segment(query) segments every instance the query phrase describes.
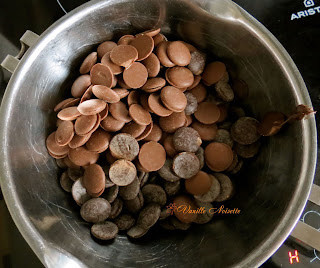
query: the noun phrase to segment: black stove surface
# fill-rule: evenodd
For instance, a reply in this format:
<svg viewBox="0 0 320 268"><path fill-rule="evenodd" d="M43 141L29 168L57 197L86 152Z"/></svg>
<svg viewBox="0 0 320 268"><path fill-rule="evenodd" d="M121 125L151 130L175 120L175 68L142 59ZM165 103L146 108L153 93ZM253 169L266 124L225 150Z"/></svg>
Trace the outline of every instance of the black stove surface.
<svg viewBox="0 0 320 268"><path fill-rule="evenodd" d="M320 0L233 0L242 7L269 29L282 44L291 56L301 73L307 86L315 111L320 105L320 75L318 67L320 60ZM67 12L88 1L81 0L11 0L5 2L0 0L0 11L4 11L0 16L0 35L9 45L4 48L0 38L0 62L10 51L16 51L19 46L18 41L27 28L39 34ZM320 267L320 252L301 244L290 236L285 242L269 260L261 266L265 268L274 267ZM21 267L22 263L27 267L44 267L36 259L32 252L27 246L25 242L17 231L16 238L20 241L15 254L17 258L23 258L24 262L13 264L3 267ZM320 231L320 209L309 201L300 219ZM320 186L320 157L318 163L314 183ZM0 85L0 96L3 93L8 77L5 73ZM316 116L318 128L320 123L319 112ZM25 263L33 263L29 266Z"/></svg>

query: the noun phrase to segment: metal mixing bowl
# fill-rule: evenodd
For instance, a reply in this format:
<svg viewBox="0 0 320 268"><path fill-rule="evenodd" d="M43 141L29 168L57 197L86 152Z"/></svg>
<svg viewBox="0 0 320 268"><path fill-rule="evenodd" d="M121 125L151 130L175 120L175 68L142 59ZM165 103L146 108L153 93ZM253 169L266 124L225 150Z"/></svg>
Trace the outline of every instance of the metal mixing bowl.
<svg viewBox="0 0 320 268"><path fill-rule="evenodd" d="M55 162L46 152L45 139L54 128L53 106L69 93L72 81L77 78L80 61L102 41L116 38L125 33L134 33L160 26L165 35L185 40L221 59L241 78L249 84L250 95L246 105L257 119L266 111L275 110L290 113L298 103L311 105L306 87L295 65L285 50L267 29L237 5L228 0L174 0L162 1L120 0L91 1L68 14L51 26L25 55L12 77L5 94L1 108L1 155L1 187L9 209L18 228L42 262L48 267L151 267L256 267L263 263L283 242L295 225L305 205L313 179L316 156L316 130L314 117L290 125L278 135L264 140L260 155L248 163L236 182L237 188L235 197L227 203L225 207L242 209L240 215L222 215L215 217L211 224L195 226L187 232L162 232L157 229L139 241L131 241L124 235L120 235L111 243L99 243L91 238L89 228L79 215L79 209L74 203L70 195L62 191L57 180L58 169Z"/></svg>

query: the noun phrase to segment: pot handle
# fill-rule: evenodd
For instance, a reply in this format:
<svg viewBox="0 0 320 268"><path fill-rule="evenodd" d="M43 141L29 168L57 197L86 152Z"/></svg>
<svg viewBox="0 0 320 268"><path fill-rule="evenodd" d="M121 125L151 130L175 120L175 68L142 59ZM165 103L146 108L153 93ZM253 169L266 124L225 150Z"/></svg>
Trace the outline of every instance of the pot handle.
<svg viewBox="0 0 320 268"><path fill-rule="evenodd" d="M319 251L320 251L320 229L316 229L307 224L303 221L299 220L293 231L292 231L290 235L294 238L315 249ZM320 207L320 188L317 184L313 184L309 198L309 202L310 201ZM315 213L319 214L318 212Z"/></svg>
<svg viewBox="0 0 320 268"><path fill-rule="evenodd" d="M1 64L2 67L11 73L13 73L18 65L21 59L29 47L31 47L38 39L39 37L40 36L29 30L27 30L20 39L21 47L19 54L17 56L7 55L6 57Z"/></svg>

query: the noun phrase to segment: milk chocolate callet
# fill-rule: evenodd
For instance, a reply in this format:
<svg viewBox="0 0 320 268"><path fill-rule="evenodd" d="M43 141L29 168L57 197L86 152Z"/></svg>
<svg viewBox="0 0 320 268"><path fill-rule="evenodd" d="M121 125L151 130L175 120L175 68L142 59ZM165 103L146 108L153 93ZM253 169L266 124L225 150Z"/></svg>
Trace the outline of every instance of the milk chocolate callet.
<svg viewBox="0 0 320 268"><path fill-rule="evenodd" d="M152 53L154 46L154 41L152 37L148 35L140 34L142 35L137 35L135 39L130 43L130 45L136 48L138 52L138 56L137 60L140 61L146 59Z"/></svg>
<svg viewBox="0 0 320 268"><path fill-rule="evenodd" d="M221 80L223 76L226 71L226 67L224 63L216 61L216 62L209 63L205 68L202 74L202 78L205 84L209 86L210 86L216 83L220 80Z"/></svg>
<svg viewBox="0 0 320 268"><path fill-rule="evenodd" d="M189 87L193 84L194 80L194 76L191 71L187 68L183 67L171 67L173 68L168 68L165 75L167 80L171 85L181 89L185 88L185 89Z"/></svg>
<svg viewBox="0 0 320 268"><path fill-rule="evenodd" d="M98 63L91 68L90 73L91 83L94 85L103 85L108 87L112 87L115 79L113 74L109 67L105 65Z"/></svg>
<svg viewBox="0 0 320 268"><path fill-rule="evenodd" d="M134 62L128 67L124 70L123 75L123 79L124 81L129 87L134 88L139 88L143 86L146 82L148 77L148 72L145 66L142 64L138 62Z"/></svg>
<svg viewBox="0 0 320 268"><path fill-rule="evenodd" d="M79 69L80 74L85 74L89 72L90 72L91 68L96 64L98 56L97 52L92 52L86 57L80 67L80 71Z"/></svg>
<svg viewBox="0 0 320 268"><path fill-rule="evenodd" d="M152 141L151 141L142 145L142 146L139 153L139 161L142 166L147 170L151 172L152 171L156 171L160 169L164 164L166 159L166 154L165 150L162 145L156 142Z"/></svg>
<svg viewBox="0 0 320 268"><path fill-rule="evenodd" d="M84 185L88 192L93 193L98 193L105 188L105 174L103 170L100 165L94 164L92 164L87 167L84 172L84 176L83 181Z"/></svg>
<svg viewBox="0 0 320 268"><path fill-rule="evenodd" d="M98 56L101 59L106 53L111 51L113 48L117 46L117 44L115 42L111 41L106 41L102 43L98 46L97 50Z"/></svg>
<svg viewBox="0 0 320 268"><path fill-rule="evenodd" d="M102 57L101 62L104 66L105 65L110 68L111 72L115 75L121 74L122 73L124 69L123 67L116 64L111 60L110 56L111 52L108 52Z"/></svg>
<svg viewBox="0 0 320 268"><path fill-rule="evenodd" d="M172 67L176 65L168 58L167 52L167 48L169 44L169 42L167 41L161 41L163 42L159 43L156 49L156 54L158 58L159 59L161 64L166 67Z"/></svg>
<svg viewBox="0 0 320 268"><path fill-rule="evenodd" d="M196 130L199 134L201 139L205 141L210 141L215 139L218 129L217 125L215 124L203 124L197 121L194 121L191 125L192 128Z"/></svg>
<svg viewBox="0 0 320 268"><path fill-rule="evenodd" d="M211 102L201 102L198 106L197 110L195 111L194 115L198 121L204 124L212 124L218 121L218 120L220 116L220 110L218 107L218 106Z"/></svg>
<svg viewBox="0 0 320 268"><path fill-rule="evenodd" d="M231 147L223 143L213 142L206 146L204 154L205 154L205 160L208 167L212 170L218 172L224 171L225 170L232 164L233 160L233 153Z"/></svg>
<svg viewBox="0 0 320 268"><path fill-rule="evenodd" d="M205 194L210 190L212 183L212 182L208 174L202 171L199 171L196 175L185 181L185 187L187 192L194 195L201 195Z"/></svg>
<svg viewBox="0 0 320 268"><path fill-rule="evenodd" d="M166 117L161 117L159 120L159 124L162 130L168 133L173 133L178 129L184 125L186 119L185 118L185 114L184 112L185 111L177 113L175 112L170 115Z"/></svg>
<svg viewBox="0 0 320 268"><path fill-rule="evenodd" d="M111 114L115 119L123 122L126 123L130 122L132 119L129 114L128 108L126 106L123 102L119 101L120 102L110 104L109 107L109 111Z"/></svg>
<svg viewBox="0 0 320 268"><path fill-rule="evenodd" d="M207 95L207 91L205 87L202 83L199 83L199 84L190 90L189 92L193 94L196 98L198 103L200 103L206 99Z"/></svg>
<svg viewBox="0 0 320 268"><path fill-rule="evenodd" d="M83 76L79 76L74 82L71 88L71 95L75 98L80 98L84 93L90 85L91 83L91 79L89 75L81 75Z"/></svg>
<svg viewBox="0 0 320 268"><path fill-rule="evenodd" d="M151 110L157 115L161 117L165 117L170 116L173 112L165 107L162 102L160 96L161 95L157 92L149 95L148 100L148 104Z"/></svg>
<svg viewBox="0 0 320 268"><path fill-rule="evenodd" d="M102 100L96 99L91 99L86 101L85 101L78 106L77 108L79 112L83 115L94 115L101 112L102 111L106 108L107 103Z"/></svg>
<svg viewBox="0 0 320 268"><path fill-rule="evenodd" d="M148 72L148 76L151 77L155 77L159 74L160 70L160 62L157 56L153 53L151 53L147 58L142 61L142 63L146 68Z"/></svg>
<svg viewBox="0 0 320 268"><path fill-rule="evenodd" d="M177 88L171 86L167 86L163 88L162 88L160 96L161 98L162 103L170 110L174 112L181 112L186 108L187 104L187 99L185 95Z"/></svg>
<svg viewBox="0 0 320 268"><path fill-rule="evenodd" d="M115 103L120 101L120 96L113 90L106 86L99 85L95 85L92 87L92 91L95 96L100 99L108 103Z"/></svg>
<svg viewBox="0 0 320 268"><path fill-rule="evenodd" d="M167 48L167 51L166 51L169 58L172 62L179 66L185 66L189 64L191 59L191 55L189 50L185 45L184 43L177 41L173 41L175 42L170 42Z"/></svg>
<svg viewBox="0 0 320 268"><path fill-rule="evenodd" d="M129 113L131 117L137 124L146 126L150 124L152 120L150 113L143 108L143 107L138 104L132 104L129 108Z"/></svg>
<svg viewBox="0 0 320 268"><path fill-rule="evenodd" d="M136 38L132 35L122 35L124 36L120 37L117 44L120 45L130 45L130 43Z"/></svg>
<svg viewBox="0 0 320 268"><path fill-rule="evenodd" d="M110 54L110 58L114 64L115 63L117 65L122 66L126 68L130 66L138 57L138 51L133 46L129 45L118 45L112 49Z"/></svg>

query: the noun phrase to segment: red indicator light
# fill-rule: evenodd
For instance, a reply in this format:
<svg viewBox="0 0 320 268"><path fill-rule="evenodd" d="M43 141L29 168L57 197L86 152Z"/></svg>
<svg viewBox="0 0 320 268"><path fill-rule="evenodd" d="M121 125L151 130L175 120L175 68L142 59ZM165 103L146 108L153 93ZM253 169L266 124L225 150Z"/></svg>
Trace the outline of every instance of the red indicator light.
<svg viewBox="0 0 320 268"><path fill-rule="evenodd" d="M291 251L288 252L290 264L293 264L293 260L294 260L298 263L299 263L299 259L298 252L296 249L294 252L294 255L292 255Z"/></svg>

